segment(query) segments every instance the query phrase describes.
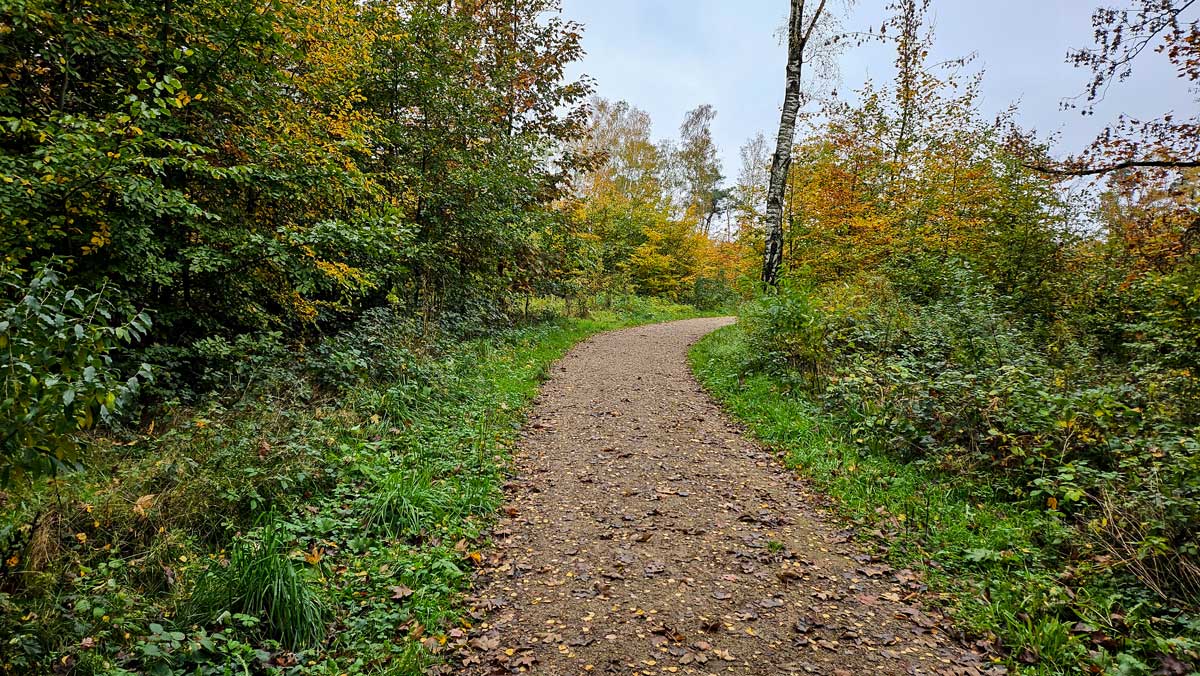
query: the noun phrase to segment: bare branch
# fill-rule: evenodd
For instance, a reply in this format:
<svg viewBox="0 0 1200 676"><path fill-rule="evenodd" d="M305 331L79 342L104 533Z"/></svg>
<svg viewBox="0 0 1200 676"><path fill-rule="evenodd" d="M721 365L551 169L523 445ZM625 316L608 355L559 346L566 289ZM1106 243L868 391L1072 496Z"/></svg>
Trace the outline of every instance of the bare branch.
<svg viewBox="0 0 1200 676"><path fill-rule="evenodd" d="M1190 160L1161 160L1130 160L1100 167L1074 169L1061 167L1051 167L1043 165L1026 163L1022 165L1034 171L1057 176L1073 176L1078 177L1099 175L1126 169L1143 168L1158 168L1179 169L1200 167L1200 161Z"/></svg>

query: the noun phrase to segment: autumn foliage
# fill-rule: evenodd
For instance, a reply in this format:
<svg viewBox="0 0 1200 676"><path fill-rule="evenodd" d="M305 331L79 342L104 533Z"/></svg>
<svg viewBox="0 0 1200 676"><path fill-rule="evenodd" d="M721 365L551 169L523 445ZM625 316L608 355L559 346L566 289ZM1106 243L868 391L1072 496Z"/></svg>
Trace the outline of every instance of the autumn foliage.
<svg viewBox="0 0 1200 676"><path fill-rule="evenodd" d="M552 157L557 147L582 135L586 83L564 81L562 68L580 55L578 28L560 18L552 1L442 3L436 2L133 2L108 0L80 5L30 1L7 6L0 19L1 125L5 128L0 168L1 245L7 266L25 270L34 262L57 257L74 282L94 287L109 278L126 304L156 312L156 334L185 349L194 341L271 328L310 335L330 329L390 296L418 311L460 305L473 295L490 298L517 290L539 271L545 233L560 223L550 205L565 191L571 157Z"/></svg>
<svg viewBox="0 0 1200 676"><path fill-rule="evenodd" d="M995 647L1040 673L1131 668L1107 673L1169 673L1194 660L1200 577L1200 498L1198 365L1200 352L1194 121L1168 116L1154 122L1117 121L1085 154L1058 163L1016 124L1011 110L989 119L978 112L980 78L965 60L930 65L931 33L913 29L895 37L897 78L882 85L867 83L848 100L826 102L795 147L785 198L785 284L744 312L745 369L775 374L785 389L816 401L859 446L933 471L997 488L1008 502L1050 515L1050 524L1071 528L1069 539L1048 544L1051 570L1066 570L1069 582L995 581L991 612L1004 613L1004 593L1032 598L1064 585L1069 600L1023 605L1029 632L1001 629ZM1166 32L1162 49L1187 83L1194 82L1194 26L1154 12ZM1052 641L1052 628L1076 620L1123 639L1101 646L1078 637ZM1121 76L1124 66L1105 70L1129 43L1114 43L1076 61L1101 70L1101 84ZM925 2L898 2L892 27L921 26ZM1097 13L1100 35L1125 25L1136 16ZM742 221L745 242L760 239L753 208ZM1104 177L1082 191L1067 183L1080 175ZM1157 11L1189 3L1144 3Z"/></svg>

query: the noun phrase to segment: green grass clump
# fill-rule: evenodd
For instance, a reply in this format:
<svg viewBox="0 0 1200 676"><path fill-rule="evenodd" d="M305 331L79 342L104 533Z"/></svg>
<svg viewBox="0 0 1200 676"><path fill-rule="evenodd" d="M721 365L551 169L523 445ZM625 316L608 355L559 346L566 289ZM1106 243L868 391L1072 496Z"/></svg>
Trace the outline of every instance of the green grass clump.
<svg viewBox="0 0 1200 676"><path fill-rule="evenodd" d="M453 504L453 496L444 485L436 485L429 473L416 473L405 471L396 471L381 477L376 483L374 498L368 518L368 526L382 529L389 537L414 537L443 518Z"/></svg>
<svg viewBox="0 0 1200 676"><path fill-rule="evenodd" d="M270 522L253 538L242 538L236 542L228 561L214 561L201 576L183 614L192 621L204 625L221 621L228 614L240 614L260 619L265 634L293 651L310 648L322 642L326 632L325 623L326 613L316 589L305 574L288 556L288 538L278 523Z"/></svg>

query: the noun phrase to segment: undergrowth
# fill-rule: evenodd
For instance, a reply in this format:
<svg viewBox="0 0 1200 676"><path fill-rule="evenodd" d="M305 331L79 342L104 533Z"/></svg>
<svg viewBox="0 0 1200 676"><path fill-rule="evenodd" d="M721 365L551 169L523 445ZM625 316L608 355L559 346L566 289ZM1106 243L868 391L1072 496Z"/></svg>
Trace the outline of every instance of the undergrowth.
<svg viewBox="0 0 1200 676"><path fill-rule="evenodd" d="M1138 599L1122 578L1070 553L1079 546L1079 534L1060 513L1032 500L1014 500L1005 484L967 473L944 471L940 457L930 462L913 462L855 433L853 424L826 411L787 376L743 367L755 354L741 326L721 328L698 343L691 352L692 367L703 384L763 442L781 452L786 462L831 497L835 509L854 524L861 539L882 549L894 565L920 571L932 592L926 600L945 609L960 627L988 644L996 658L1023 674L1111 673L1115 674L1188 673L1172 655L1194 653L1200 628L1193 619L1169 620L1148 595Z"/></svg>
<svg viewBox="0 0 1200 676"><path fill-rule="evenodd" d="M0 586L0 673L133 674L411 674L436 661L465 627L461 597L482 549L481 537L501 500L510 444L549 365L579 340L601 330L697 315L690 307L632 298L579 319L556 316L554 307L532 307L532 323L466 340L417 334L405 319L382 311L298 358L273 362L237 383L236 396L217 398L200 407L171 406L135 428L89 440L85 469L0 493L0 545L4 558Z"/></svg>

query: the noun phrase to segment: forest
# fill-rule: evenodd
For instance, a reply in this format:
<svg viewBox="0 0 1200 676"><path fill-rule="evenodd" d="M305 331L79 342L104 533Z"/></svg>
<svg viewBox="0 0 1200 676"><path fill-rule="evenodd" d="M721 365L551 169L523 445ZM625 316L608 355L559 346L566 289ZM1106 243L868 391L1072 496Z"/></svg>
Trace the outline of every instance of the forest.
<svg viewBox="0 0 1200 676"><path fill-rule="evenodd" d="M604 83L576 73L587 29L552 0L0 0L0 674L451 674L480 652L500 651L487 673L523 673L533 667L478 632L490 622L477 600L485 570L505 565L491 543L505 536L529 408L565 353L603 332L675 320L737 316L690 349L691 372L732 418L824 497L822 505L873 559L919 578L919 601L981 664L972 673L1180 675L1200 671L1200 2L1189 0L1110 0L1091 13L1094 44L1061 46L1080 79L1062 92L1067 107L1088 116L1156 61L1194 107L1110 120L1092 145L1066 153L1048 136L1022 126L1018 104L994 116L980 102L988 73L967 57L934 62L936 0L896 0L862 32L845 29L832 0L779 0L788 63L767 64L784 97L778 139L757 133L740 148L741 167L723 168L714 105L697 104L680 120L654 120L634 102L603 97ZM868 43L890 50L895 78L833 87L827 64ZM752 670L668 629L651 631L666 642ZM676 673L653 661L627 673ZM757 39L778 40L774 24Z"/></svg>

